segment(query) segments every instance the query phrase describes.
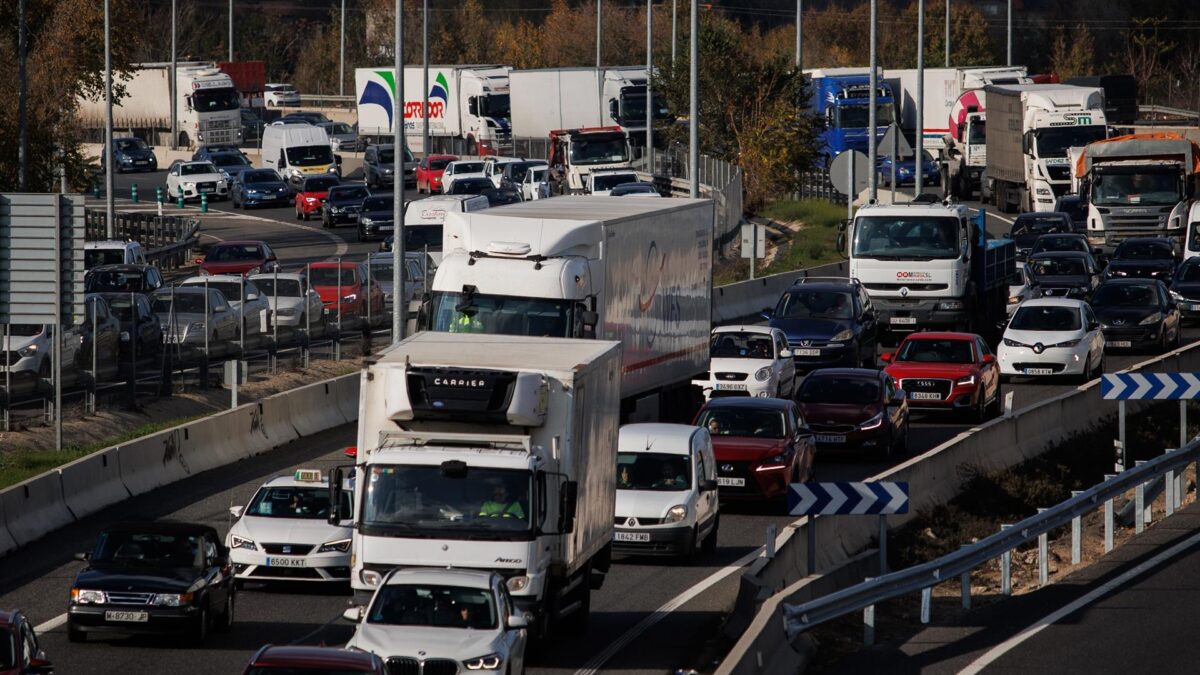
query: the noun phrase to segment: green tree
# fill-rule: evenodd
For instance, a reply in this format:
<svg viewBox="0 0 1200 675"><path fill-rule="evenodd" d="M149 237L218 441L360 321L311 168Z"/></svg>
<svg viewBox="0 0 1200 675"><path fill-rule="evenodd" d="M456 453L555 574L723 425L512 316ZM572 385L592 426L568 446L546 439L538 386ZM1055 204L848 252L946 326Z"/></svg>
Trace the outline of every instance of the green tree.
<svg viewBox="0 0 1200 675"><path fill-rule="evenodd" d="M1077 76L1088 75L1094 72L1095 58L1094 40L1091 32L1084 24L1078 24L1069 32L1061 27L1056 31L1051 50L1051 71L1063 80Z"/></svg>

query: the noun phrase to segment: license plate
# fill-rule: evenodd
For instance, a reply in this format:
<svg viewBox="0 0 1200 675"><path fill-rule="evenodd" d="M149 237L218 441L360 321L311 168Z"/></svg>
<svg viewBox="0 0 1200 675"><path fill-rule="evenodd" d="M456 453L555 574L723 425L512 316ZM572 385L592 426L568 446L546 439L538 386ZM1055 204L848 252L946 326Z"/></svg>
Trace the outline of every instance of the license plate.
<svg viewBox="0 0 1200 675"><path fill-rule="evenodd" d="M842 434L816 434L815 437L816 442L821 443L828 443L841 444L846 442L846 436Z"/></svg>
<svg viewBox="0 0 1200 675"><path fill-rule="evenodd" d="M908 397L914 400L941 400L941 395L937 393L927 392L912 392Z"/></svg>
<svg viewBox="0 0 1200 675"><path fill-rule="evenodd" d="M105 611L105 620L112 622L130 622L141 623L148 622L148 612L144 611Z"/></svg>
<svg viewBox="0 0 1200 675"><path fill-rule="evenodd" d="M890 323L900 325L915 325L917 321L915 317L897 317L895 316L890 318Z"/></svg>
<svg viewBox="0 0 1200 675"><path fill-rule="evenodd" d="M818 349L795 349L792 353L796 356L820 356L822 352Z"/></svg>
<svg viewBox="0 0 1200 675"><path fill-rule="evenodd" d="M140 165L145 165L149 162L146 160L137 160L139 161L135 161L135 164Z"/></svg>
<svg viewBox="0 0 1200 675"><path fill-rule="evenodd" d="M199 188L198 192L205 193L210 193L215 191L215 188Z"/></svg>
<svg viewBox="0 0 1200 675"><path fill-rule="evenodd" d="M1184 304L1184 308L1190 311L1200 311L1200 304L1194 303Z"/></svg>
<svg viewBox="0 0 1200 675"><path fill-rule="evenodd" d="M739 487L745 487L745 478L719 477L717 479L718 486Z"/></svg>
<svg viewBox="0 0 1200 675"><path fill-rule="evenodd" d="M614 534L614 540L620 542L633 542L646 543L650 541L650 537L649 533L628 532L616 531Z"/></svg>
<svg viewBox="0 0 1200 675"><path fill-rule="evenodd" d="M1107 344L1112 347L1117 348L1128 348L1132 346L1132 341L1109 341Z"/></svg>
<svg viewBox="0 0 1200 675"><path fill-rule="evenodd" d="M747 384L729 383L716 383L714 388L717 390L724 390L743 391L747 390Z"/></svg>
<svg viewBox="0 0 1200 675"><path fill-rule="evenodd" d="M1023 372L1027 375L1051 375L1055 372L1050 368L1026 368Z"/></svg>
<svg viewBox="0 0 1200 675"><path fill-rule="evenodd" d="M325 315L328 315L332 313L332 312L331 308L326 307L323 311Z"/></svg>
<svg viewBox="0 0 1200 675"><path fill-rule="evenodd" d="M267 558L267 567L290 567L294 568L306 566L304 558Z"/></svg>

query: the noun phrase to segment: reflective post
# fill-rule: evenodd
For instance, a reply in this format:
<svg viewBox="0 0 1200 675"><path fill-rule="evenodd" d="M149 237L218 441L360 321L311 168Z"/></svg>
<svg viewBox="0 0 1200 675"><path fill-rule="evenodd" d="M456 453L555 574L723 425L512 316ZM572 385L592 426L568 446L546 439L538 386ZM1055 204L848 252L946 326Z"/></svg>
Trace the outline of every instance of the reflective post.
<svg viewBox="0 0 1200 675"><path fill-rule="evenodd" d="M897 182L897 169L896 164L898 160L898 144L899 128L897 127L892 135L891 151L890 190L889 203L895 204L895 196L898 189Z"/></svg>
<svg viewBox="0 0 1200 675"><path fill-rule="evenodd" d="M131 371L129 380L130 386L130 407L135 410L138 408L137 393L137 348L138 330L139 326L138 321L138 308L135 295L132 291L129 296L130 302L131 319L130 342L130 351L131 355L130 366Z"/></svg>
<svg viewBox="0 0 1200 675"><path fill-rule="evenodd" d="M346 13L345 4L345 0L341 0L340 25L339 56L339 95L344 97L345 69L345 19Z"/></svg>
<svg viewBox="0 0 1200 675"><path fill-rule="evenodd" d="M5 392L3 418L3 424L0 429L6 431L10 430L9 419L9 404L11 388L11 367L10 357L11 351L9 348L11 338L9 324L3 324L3 331L5 354Z"/></svg>
<svg viewBox="0 0 1200 675"><path fill-rule="evenodd" d="M366 260L366 286L365 299L367 319L361 330L362 340L362 344L360 356L367 356L370 352L371 333L373 324L372 308L373 286L373 277L371 267L370 253L368 253Z"/></svg>
<svg viewBox="0 0 1200 675"><path fill-rule="evenodd" d="M340 360L340 340L342 333L343 300L342 291L342 268L341 266L342 258L336 258L337 266L337 288L336 292L335 305L337 312L337 335L334 340L335 350L335 360ZM395 180L403 182L402 172ZM402 159L402 155L397 155L396 159ZM398 162L397 166L403 163Z"/></svg>
<svg viewBox="0 0 1200 675"><path fill-rule="evenodd" d="M209 321L210 314L209 297L209 284L208 279L206 276L204 290L204 324L203 353L201 361L201 388L207 388L208 384L208 368L210 344L209 343L210 330Z"/></svg>
<svg viewBox="0 0 1200 675"><path fill-rule="evenodd" d="M277 364L278 336L278 318L279 314L278 291L279 290L278 279L279 266L277 264L273 269L273 293L274 301L270 316L271 316L272 338L271 363L271 371L273 374L276 370Z"/></svg>
<svg viewBox="0 0 1200 675"><path fill-rule="evenodd" d="M94 413L96 386L98 379L98 368L97 341L98 334L95 318L98 298L93 298L92 307L92 313L93 317L92 326L92 330L91 377L92 382L90 386L93 410Z"/></svg>
<svg viewBox="0 0 1200 675"><path fill-rule="evenodd" d="M305 295L305 333L303 337L301 347L302 365L306 370L309 366L309 362L310 356L309 347L311 343L311 316L307 309L309 301L309 293L311 293L311 275L310 264L306 263L304 282L302 289ZM323 302L318 302L322 312L324 312Z"/></svg>

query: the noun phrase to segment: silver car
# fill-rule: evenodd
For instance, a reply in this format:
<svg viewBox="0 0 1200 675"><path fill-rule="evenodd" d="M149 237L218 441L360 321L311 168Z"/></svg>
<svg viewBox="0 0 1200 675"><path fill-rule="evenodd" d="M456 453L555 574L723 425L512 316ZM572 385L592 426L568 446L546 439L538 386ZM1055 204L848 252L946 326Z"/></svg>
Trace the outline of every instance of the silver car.
<svg viewBox="0 0 1200 675"><path fill-rule="evenodd" d="M218 288L211 288L206 291L201 285L158 289L151 297L152 308L161 326L165 343L170 344L179 344L195 347L203 347L207 341L210 348L237 340L239 336L238 314Z"/></svg>
<svg viewBox="0 0 1200 675"><path fill-rule="evenodd" d="M355 152L363 150L365 146L352 126L343 122L323 122L315 125L325 130L330 140L331 149L336 152L343 151L351 151Z"/></svg>
<svg viewBox="0 0 1200 675"><path fill-rule="evenodd" d="M227 300L229 306L236 317L240 314L245 324L245 335L251 336L260 334L263 330L263 316L268 315L270 308L268 301L254 282L237 275L211 275L207 276L193 276L183 281L181 286L206 286L211 289L219 290ZM244 288L245 302L241 302Z"/></svg>
<svg viewBox="0 0 1200 675"><path fill-rule="evenodd" d="M302 328L308 326L317 331L325 322L322 302L317 292L307 287L305 275L295 273L255 274L249 278L265 297L278 326L292 328Z"/></svg>
<svg viewBox="0 0 1200 675"><path fill-rule="evenodd" d="M422 298L426 291L426 271L431 278L436 268L431 259L422 265L422 258L425 254L418 252L406 252L405 279L405 295L410 304L413 300ZM378 252L370 254L370 269L372 280L379 284L384 294L384 306L386 311L392 311L394 294L393 285L393 258L391 252Z"/></svg>

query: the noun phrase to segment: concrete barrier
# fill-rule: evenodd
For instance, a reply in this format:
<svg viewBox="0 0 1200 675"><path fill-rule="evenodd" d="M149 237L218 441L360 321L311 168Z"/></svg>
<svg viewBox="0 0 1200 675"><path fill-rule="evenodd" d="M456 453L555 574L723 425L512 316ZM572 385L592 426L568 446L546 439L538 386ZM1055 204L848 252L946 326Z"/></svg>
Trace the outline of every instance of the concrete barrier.
<svg viewBox="0 0 1200 675"><path fill-rule="evenodd" d="M846 263L833 263L825 265L791 272L781 273L713 288L712 321L714 325L733 321L758 315L764 307L774 307L781 293L793 284L798 279L808 276L846 276Z"/></svg>
<svg viewBox="0 0 1200 675"><path fill-rule="evenodd" d="M17 542L9 532L5 522L5 511L3 501L0 499L0 556L4 555L18 547Z"/></svg>
<svg viewBox="0 0 1200 675"><path fill-rule="evenodd" d="M61 478L65 503L76 519L81 519L106 507L130 497L130 492L122 482L119 461L119 448L110 448L92 454L65 465L59 470Z"/></svg>
<svg viewBox="0 0 1200 675"><path fill-rule="evenodd" d="M64 499L61 477L57 469L25 481L0 492L0 501L5 514L7 530L18 545L23 546L75 520Z"/></svg>
<svg viewBox="0 0 1200 675"><path fill-rule="evenodd" d="M289 420L296 432L302 437L352 421L345 418L337 401L338 392L333 380L312 384L287 392L287 401L291 411ZM356 373L345 377L357 377Z"/></svg>
<svg viewBox="0 0 1200 675"><path fill-rule="evenodd" d="M330 380L334 386L336 393L336 402L341 413L347 422L355 422L358 418L359 395L362 373L354 373Z"/></svg>
<svg viewBox="0 0 1200 675"><path fill-rule="evenodd" d="M182 451L183 444L191 437L187 424L167 430L123 444L119 448L121 481L132 496L136 496L188 477L195 473Z"/></svg>

